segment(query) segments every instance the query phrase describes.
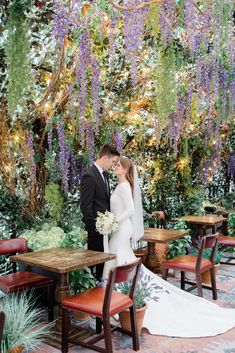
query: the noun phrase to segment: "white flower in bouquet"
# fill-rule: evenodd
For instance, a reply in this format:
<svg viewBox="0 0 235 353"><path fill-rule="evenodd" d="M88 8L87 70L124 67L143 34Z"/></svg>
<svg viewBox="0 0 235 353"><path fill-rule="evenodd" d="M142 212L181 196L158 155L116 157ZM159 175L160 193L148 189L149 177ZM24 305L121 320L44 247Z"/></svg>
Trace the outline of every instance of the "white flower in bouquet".
<svg viewBox="0 0 235 353"><path fill-rule="evenodd" d="M96 223L96 227L97 231L105 236L111 237L118 229L119 225L119 223L115 215L112 213L108 211L107 211L104 213L98 212L97 215Z"/></svg>

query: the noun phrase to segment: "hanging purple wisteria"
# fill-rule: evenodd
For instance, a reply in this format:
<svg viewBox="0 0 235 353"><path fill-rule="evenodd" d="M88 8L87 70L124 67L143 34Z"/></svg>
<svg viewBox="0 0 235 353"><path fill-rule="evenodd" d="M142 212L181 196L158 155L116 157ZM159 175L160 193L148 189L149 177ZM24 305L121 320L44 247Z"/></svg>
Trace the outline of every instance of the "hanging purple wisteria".
<svg viewBox="0 0 235 353"><path fill-rule="evenodd" d="M133 11L123 11L124 23L124 32L125 50L125 54L126 58L130 65L131 78L133 86L135 86L137 82L138 76L138 71L139 51L142 46L143 41L143 37L144 23L147 17L148 11L148 7L144 7L144 8L132 10ZM125 0L124 3L125 8L135 6L140 4L142 2L139 0Z"/></svg>
<svg viewBox="0 0 235 353"><path fill-rule="evenodd" d="M166 48L168 44L172 41L173 37L173 30L175 18L174 16L175 6L175 0L163 0L160 7L159 19L159 23L161 36L161 43L162 41L164 47Z"/></svg>
<svg viewBox="0 0 235 353"><path fill-rule="evenodd" d="M235 183L235 153L233 153L229 156L228 163L228 173Z"/></svg>
<svg viewBox="0 0 235 353"><path fill-rule="evenodd" d="M69 169L69 148L66 141L64 129L63 124L63 119L60 119L57 124L57 129L59 146L60 152L59 150L60 167L63 189L65 193L68 193L68 189Z"/></svg>

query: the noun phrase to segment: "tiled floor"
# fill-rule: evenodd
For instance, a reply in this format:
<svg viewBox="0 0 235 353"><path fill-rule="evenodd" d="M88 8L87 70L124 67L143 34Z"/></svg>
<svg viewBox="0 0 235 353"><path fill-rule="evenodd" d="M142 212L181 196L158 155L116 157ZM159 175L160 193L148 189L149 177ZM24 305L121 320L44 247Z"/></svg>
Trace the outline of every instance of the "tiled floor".
<svg viewBox="0 0 235 353"><path fill-rule="evenodd" d="M139 353L235 353L235 327L233 329L223 334L214 337L187 339L160 336L156 335L151 335L143 328L140 338L140 342L141 348ZM218 278L219 297L218 304L224 307L235 308L235 266L224 266L226 265L220 267ZM113 336L114 353L129 353L133 352L131 338L116 332ZM59 353L60 350L45 344L38 348L36 352L39 353ZM77 347L71 347L68 353L90 353L93 351ZM211 292L206 290L205 297L211 298ZM178 279L172 279L174 284L178 285Z"/></svg>

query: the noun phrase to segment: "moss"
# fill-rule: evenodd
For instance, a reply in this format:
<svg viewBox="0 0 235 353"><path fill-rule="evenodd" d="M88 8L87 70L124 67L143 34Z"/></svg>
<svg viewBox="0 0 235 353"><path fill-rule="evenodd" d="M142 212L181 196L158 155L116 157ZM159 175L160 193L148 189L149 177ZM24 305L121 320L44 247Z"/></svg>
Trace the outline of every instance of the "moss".
<svg viewBox="0 0 235 353"><path fill-rule="evenodd" d="M9 5L8 9L9 13L9 16L7 24L8 32L8 38L6 48L6 60L8 71L7 97L8 111L10 115L14 114L17 108L20 113L24 113L26 110L26 101L30 96L30 92L32 88L30 83L31 81L30 68L28 56L29 54L29 46L28 35L29 29L25 13L25 8L16 1Z"/></svg>
<svg viewBox="0 0 235 353"><path fill-rule="evenodd" d="M63 203L63 198L60 191L59 186L59 185L55 183L51 183L47 185L45 191L45 200L49 209L50 214L53 219L58 222L60 219L62 211Z"/></svg>

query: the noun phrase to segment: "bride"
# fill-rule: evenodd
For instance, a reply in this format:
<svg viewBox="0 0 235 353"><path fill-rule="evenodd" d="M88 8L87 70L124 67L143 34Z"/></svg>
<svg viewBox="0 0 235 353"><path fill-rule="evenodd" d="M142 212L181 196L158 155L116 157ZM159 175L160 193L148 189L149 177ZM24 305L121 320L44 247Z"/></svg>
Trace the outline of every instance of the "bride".
<svg viewBox="0 0 235 353"><path fill-rule="evenodd" d="M223 308L203 298L195 296L172 285L147 269L144 265L141 266L142 276L147 275L149 280L148 285L153 285L155 289L157 299L149 299L143 325L152 334L156 334L177 337L199 337L214 336L218 334L223 333L235 326L235 310ZM114 172L118 179L118 184L111 196L111 210L117 217L120 223L119 229L112 237L109 242L108 247L105 251L116 254L116 259L106 262L104 267L103 278L107 278L111 267L131 262L136 259L131 247L131 241L135 242L144 234L143 221L143 212L137 172L135 167L131 161L122 157L116 166Z"/></svg>

